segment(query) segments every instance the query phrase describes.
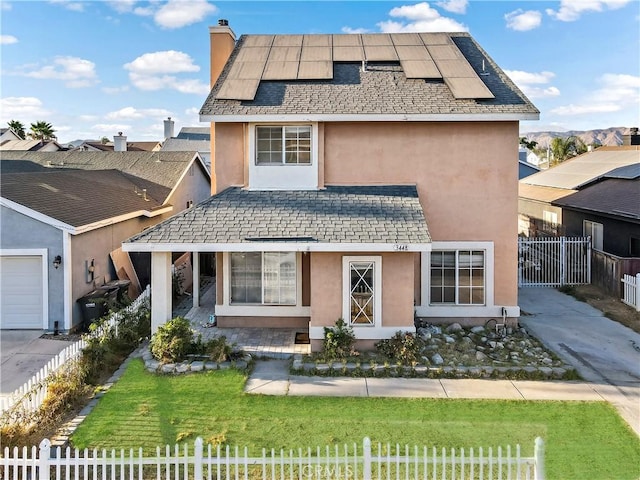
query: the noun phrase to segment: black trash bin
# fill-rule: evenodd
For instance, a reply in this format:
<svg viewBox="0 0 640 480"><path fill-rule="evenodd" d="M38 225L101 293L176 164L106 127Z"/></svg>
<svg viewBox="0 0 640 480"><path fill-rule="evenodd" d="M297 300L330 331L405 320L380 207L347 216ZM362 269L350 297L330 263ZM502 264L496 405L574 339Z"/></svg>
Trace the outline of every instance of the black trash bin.
<svg viewBox="0 0 640 480"><path fill-rule="evenodd" d="M128 293L128 289L131 283L131 280L114 280L104 284L101 288L105 287L106 288L112 288L116 290L116 296L115 298L120 305L124 304L125 297Z"/></svg>
<svg viewBox="0 0 640 480"><path fill-rule="evenodd" d="M109 311L109 307L115 303L117 299L118 287L103 285L85 295L78 300L83 316L83 330L87 331L90 324L95 322L98 319L107 315Z"/></svg>

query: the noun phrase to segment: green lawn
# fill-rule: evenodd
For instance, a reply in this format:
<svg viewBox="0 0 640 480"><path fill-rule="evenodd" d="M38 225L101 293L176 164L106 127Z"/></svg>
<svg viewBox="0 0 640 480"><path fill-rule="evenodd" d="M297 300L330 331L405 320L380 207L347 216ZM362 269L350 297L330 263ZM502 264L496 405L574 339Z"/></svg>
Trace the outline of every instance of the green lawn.
<svg viewBox="0 0 640 480"><path fill-rule="evenodd" d="M213 443L221 441L232 446L247 446L255 455L264 447L274 449L323 446L327 444L361 444L363 437L369 436L375 446L376 442L445 447L492 447L520 444L524 456L532 456L535 436L545 439L547 475L549 479L611 479L640 479L640 441L609 404L602 402L548 402L381 398L281 397L243 394L245 377L237 371L224 371L178 376L158 376L147 373L139 359L131 362L124 375L109 391L72 437L73 446L81 448L143 448L149 452L158 445L192 442L198 435Z"/></svg>

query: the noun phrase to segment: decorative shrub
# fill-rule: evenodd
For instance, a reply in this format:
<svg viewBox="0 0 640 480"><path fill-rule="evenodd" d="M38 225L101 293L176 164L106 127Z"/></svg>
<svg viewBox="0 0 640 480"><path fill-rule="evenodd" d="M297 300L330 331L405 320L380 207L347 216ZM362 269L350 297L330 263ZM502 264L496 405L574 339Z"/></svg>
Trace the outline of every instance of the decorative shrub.
<svg viewBox="0 0 640 480"><path fill-rule="evenodd" d="M152 337L150 343L151 352L155 359L162 361L175 362L181 361L185 356L193 350L194 342L194 332L189 321L182 317L176 317L158 328L157 332Z"/></svg>
<svg viewBox="0 0 640 480"><path fill-rule="evenodd" d="M345 358L349 356L357 355L354 346L356 338L352 328L340 317L336 322L334 327L324 327L323 351L326 358L337 359Z"/></svg>
<svg viewBox="0 0 640 480"><path fill-rule="evenodd" d="M418 361L421 348L421 343L414 333L402 331L398 331L389 339L385 339L381 340L375 344L375 348L383 355L404 365L411 365Z"/></svg>
<svg viewBox="0 0 640 480"><path fill-rule="evenodd" d="M223 362L229 360L231 356L232 351L232 347L227 341L225 336L221 336L210 340L204 344L204 354L208 356L211 361L218 362Z"/></svg>

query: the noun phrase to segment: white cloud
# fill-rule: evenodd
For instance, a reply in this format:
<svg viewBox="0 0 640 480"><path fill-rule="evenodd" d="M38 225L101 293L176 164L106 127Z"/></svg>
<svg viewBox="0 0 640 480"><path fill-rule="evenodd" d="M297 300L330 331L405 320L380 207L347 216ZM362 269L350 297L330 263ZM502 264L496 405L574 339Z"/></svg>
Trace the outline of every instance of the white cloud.
<svg viewBox="0 0 640 480"><path fill-rule="evenodd" d="M0 118L3 123L13 119L20 120L25 123L50 116L51 112L45 109L41 101L35 97L7 97L0 99Z"/></svg>
<svg viewBox="0 0 640 480"><path fill-rule="evenodd" d="M6 45L18 43L18 39L14 36L10 35L0 35L0 44L2 45Z"/></svg>
<svg viewBox="0 0 640 480"><path fill-rule="evenodd" d="M84 122L92 122L98 120L99 117L96 115L80 115L79 114L78 119L83 121Z"/></svg>
<svg viewBox="0 0 640 480"><path fill-rule="evenodd" d="M137 109L133 107L125 107L120 110L108 113L105 117L108 120L129 120L140 119L150 117L163 117L170 116L171 112L165 109Z"/></svg>
<svg viewBox="0 0 640 480"><path fill-rule="evenodd" d="M618 9L627 5L632 0L562 0L559 9L556 11L552 9L546 9L547 14L561 21L570 22L578 20L583 13L590 12L601 12L606 9Z"/></svg>
<svg viewBox="0 0 640 480"><path fill-rule="evenodd" d="M519 9L505 15L505 19L507 23L507 28L518 31L528 31L537 28L541 25L542 15L539 11L524 11Z"/></svg>
<svg viewBox="0 0 640 480"><path fill-rule="evenodd" d="M117 132L122 132L126 135L127 130L131 129L131 124L119 124L115 123L113 124L96 124L89 128L93 131L100 132L100 136L106 136L113 135Z"/></svg>
<svg viewBox="0 0 640 480"><path fill-rule="evenodd" d="M8 11L12 9L12 4L6 1L2 1L4 2L0 2L0 10Z"/></svg>
<svg viewBox="0 0 640 480"><path fill-rule="evenodd" d="M62 80L67 87L74 88L86 87L94 85L98 82L94 62L76 57L65 56L55 57L52 65L47 65L38 69L23 72L19 74L32 78Z"/></svg>
<svg viewBox="0 0 640 480"><path fill-rule="evenodd" d="M102 90L105 94L113 95L129 91L129 86L127 85L123 85L125 86L115 87L103 87Z"/></svg>
<svg viewBox="0 0 640 480"><path fill-rule="evenodd" d="M110 0L106 3L119 13L127 13L132 12L136 3L136 0Z"/></svg>
<svg viewBox="0 0 640 480"><path fill-rule="evenodd" d="M505 70L505 72L529 99L540 98L556 97L560 95L560 92L558 88L554 86L544 86L549 83L550 83L555 76L553 72L544 71L542 72L536 73L514 70L515 71Z"/></svg>
<svg viewBox="0 0 640 480"><path fill-rule="evenodd" d="M349 34L360 34L367 33L371 30L369 30L365 28L353 28L346 26L341 28L342 33Z"/></svg>
<svg viewBox="0 0 640 480"><path fill-rule="evenodd" d="M466 14L466 9L468 5L468 0L446 0L435 3L440 7L450 12L460 14Z"/></svg>
<svg viewBox="0 0 640 480"><path fill-rule="evenodd" d="M170 50L144 54L123 66L124 68L135 74L144 75L150 75L164 73L198 72L201 68L193 63L193 59L188 54L174 50Z"/></svg>
<svg viewBox="0 0 640 480"><path fill-rule="evenodd" d="M154 19L157 24L164 28L171 29L179 28L202 21L209 15L216 13L219 10L214 5L209 3L205 0L170 0L160 8L154 15Z"/></svg>
<svg viewBox="0 0 640 480"><path fill-rule="evenodd" d="M623 74L604 74L598 80L600 87L589 94L585 96L583 103L566 105L557 107L551 110L551 113L564 116L569 116L599 113L608 113L621 111L631 107L637 111L640 100L640 76L635 76Z"/></svg>
<svg viewBox="0 0 640 480"><path fill-rule="evenodd" d="M171 74L200 71L200 67L194 64L192 58L185 53L172 50L145 54L124 65L125 69L129 70L129 77L133 85L142 90L152 91L163 89L173 89L182 93L207 94L210 90L209 85L195 79L179 78Z"/></svg>
<svg viewBox="0 0 640 480"><path fill-rule="evenodd" d="M50 3L59 5L63 7L68 10L79 12L83 12L84 10L84 4L81 2L76 2L68 0L50 0Z"/></svg>
<svg viewBox="0 0 640 480"><path fill-rule="evenodd" d="M392 8L388 14L392 17L408 19L408 23L390 20L381 22L377 24L381 31L387 33L410 32L437 32L468 31L467 27L452 19L441 16L438 11L430 7L428 3L424 2L416 4Z"/></svg>

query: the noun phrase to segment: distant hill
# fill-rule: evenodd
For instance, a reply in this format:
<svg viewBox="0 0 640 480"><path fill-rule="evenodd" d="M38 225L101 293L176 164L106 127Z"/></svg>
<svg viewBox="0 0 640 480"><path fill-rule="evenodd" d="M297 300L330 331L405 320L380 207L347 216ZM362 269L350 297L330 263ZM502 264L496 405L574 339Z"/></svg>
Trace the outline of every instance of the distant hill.
<svg viewBox="0 0 640 480"><path fill-rule="evenodd" d="M571 131L553 132L553 131L521 133L521 136L526 137L528 141L533 141L537 142L539 148L546 148L554 137L567 138L571 136L576 136L583 140L586 145L599 144L605 146L615 146L622 145L623 141L622 136L629 133L629 128L625 127L613 127L605 129L600 129L584 131Z"/></svg>

